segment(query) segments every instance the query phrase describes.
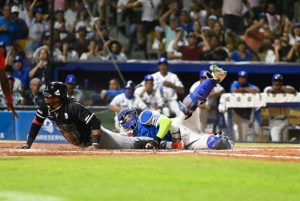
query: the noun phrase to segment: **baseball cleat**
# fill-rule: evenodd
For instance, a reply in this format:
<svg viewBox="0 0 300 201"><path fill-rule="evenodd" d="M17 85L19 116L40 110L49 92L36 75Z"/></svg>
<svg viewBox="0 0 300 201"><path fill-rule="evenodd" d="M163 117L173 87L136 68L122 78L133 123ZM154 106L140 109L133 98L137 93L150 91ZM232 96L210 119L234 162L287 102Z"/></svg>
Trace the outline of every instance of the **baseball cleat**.
<svg viewBox="0 0 300 201"><path fill-rule="evenodd" d="M219 80L217 81L222 82L227 75L227 71L224 70L216 65L211 65L210 68L212 79ZM209 79L210 77L211 79L210 75L207 75Z"/></svg>

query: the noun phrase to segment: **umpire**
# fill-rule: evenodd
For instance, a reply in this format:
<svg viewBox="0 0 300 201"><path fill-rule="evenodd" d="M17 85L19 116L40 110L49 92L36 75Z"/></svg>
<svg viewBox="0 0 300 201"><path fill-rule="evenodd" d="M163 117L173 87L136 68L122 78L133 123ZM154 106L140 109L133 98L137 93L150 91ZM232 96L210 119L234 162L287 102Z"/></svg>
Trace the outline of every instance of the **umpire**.
<svg viewBox="0 0 300 201"><path fill-rule="evenodd" d="M73 98L67 98L67 89L65 85L61 82L52 82L47 85L44 91L45 102L41 105L37 111L32 123L28 138L26 144L20 146L19 149L29 149L34 141L43 123L46 118L50 119L59 129L62 134L68 142L74 145L79 146L92 146L96 149L100 148L99 144L100 142L101 131L100 129L101 123L99 119L91 112Z"/></svg>

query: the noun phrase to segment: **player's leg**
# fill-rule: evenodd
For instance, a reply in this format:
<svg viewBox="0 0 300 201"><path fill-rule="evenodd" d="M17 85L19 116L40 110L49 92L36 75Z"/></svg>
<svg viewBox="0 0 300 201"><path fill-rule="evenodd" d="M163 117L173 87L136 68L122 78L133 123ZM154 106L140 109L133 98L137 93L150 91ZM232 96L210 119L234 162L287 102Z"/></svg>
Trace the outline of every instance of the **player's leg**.
<svg viewBox="0 0 300 201"><path fill-rule="evenodd" d="M180 126L181 136L185 149L193 150L210 149L230 149L233 147L233 143L229 140L227 136L225 136L222 132L218 133L212 134L201 133L201 134L193 132L189 129L183 126Z"/></svg>
<svg viewBox="0 0 300 201"><path fill-rule="evenodd" d="M146 141L146 140L150 140L153 138L141 137L130 137L125 134L127 133L116 133L107 129L102 126L101 127L102 133L101 137L100 144L101 149L133 149L134 147L134 143L137 141L141 140Z"/></svg>
<svg viewBox="0 0 300 201"><path fill-rule="evenodd" d="M210 67L211 73L207 72L207 79L200 84L196 89L184 98L183 102L179 102L179 107L181 111L184 115L185 116L180 118L186 119L189 118L196 109L197 108L199 103L204 102L213 89L217 83L221 82L226 76L227 72L215 65L211 65Z"/></svg>

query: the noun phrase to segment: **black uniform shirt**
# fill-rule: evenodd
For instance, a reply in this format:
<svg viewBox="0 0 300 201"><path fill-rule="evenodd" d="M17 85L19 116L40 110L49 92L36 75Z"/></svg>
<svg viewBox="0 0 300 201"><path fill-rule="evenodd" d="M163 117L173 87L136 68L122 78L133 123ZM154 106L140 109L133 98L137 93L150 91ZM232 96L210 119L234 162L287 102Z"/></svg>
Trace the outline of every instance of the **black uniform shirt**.
<svg viewBox="0 0 300 201"><path fill-rule="evenodd" d="M90 141L91 130L91 126L90 122L96 116L73 98L68 98L58 109L52 110L44 103L38 109L36 114L36 118L40 120L44 120L46 118L50 119L53 123L53 124L57 126L62 134L71 144L78 145L87 145Z"/></svg>

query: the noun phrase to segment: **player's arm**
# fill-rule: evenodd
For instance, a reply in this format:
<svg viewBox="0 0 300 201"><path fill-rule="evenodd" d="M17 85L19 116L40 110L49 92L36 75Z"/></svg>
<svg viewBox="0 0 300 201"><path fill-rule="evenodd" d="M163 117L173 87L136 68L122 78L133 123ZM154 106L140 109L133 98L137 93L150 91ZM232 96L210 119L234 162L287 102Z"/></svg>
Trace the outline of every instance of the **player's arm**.
<svg viewBox="0 0 300 201"><path fill-rule="evenodd" d="M35 118L33 119L31 127L29 133L26 143L22 145L19 147L17 148L24 149L30 149L35 139L38 134L40 129L44 122L47 116L47 110L46 105L43 105L37 110Z"/></svg>
<svg viewBox="0 0 300 201"><path fill-rule="evenodd" d="M6 100L7 109L12 112L14 117L18 118L18 116L13 105L13 100L8 81L6 77L5 70L4 68L0 68L0 80L2 89L5 96Z"/></svg>
<svg viewBox="0 0 300 201"><path fill-rule="evenodd" d="M85 107L78 102L73 102L70 108L70 109L72 116L76 116L76 118L80 121L85 123L86 125L91 126L91 135L90 133L91 138L92 146L97 149L99 149L100 143L100 138L102 133L100 128L101 126L101 122L95 115L95 114L90 111Z"/></svg>

